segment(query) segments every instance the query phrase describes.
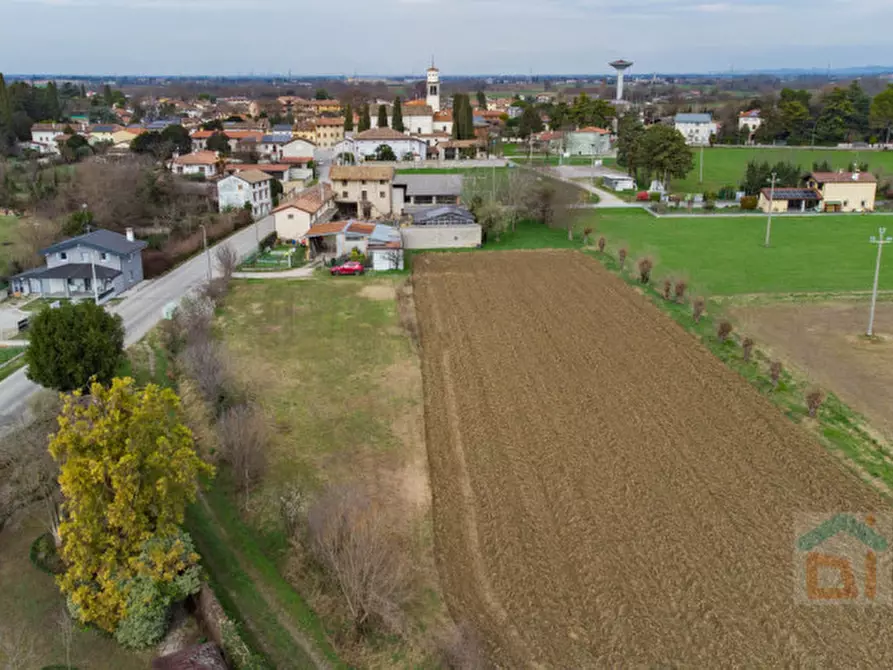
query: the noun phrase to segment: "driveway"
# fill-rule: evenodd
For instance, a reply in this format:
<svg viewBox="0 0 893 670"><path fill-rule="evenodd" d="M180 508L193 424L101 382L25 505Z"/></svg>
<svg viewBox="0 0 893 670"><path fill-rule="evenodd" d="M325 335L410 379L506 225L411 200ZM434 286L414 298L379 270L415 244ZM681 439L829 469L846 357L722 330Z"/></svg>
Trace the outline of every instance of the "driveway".
<svg viewBox="0 0 893 670"><path fill-rule="evenodd" d="M120 314L125 326L125 346L130 346L146 335L163 317L163 310L168 303L176 302L207 280L209 270L207 255L203 253L194 257L162 276L142 283L134 290L123 295L123 301L108 308L110 312ZM27 408L27 402L41 387L27 379L24 369L20 369L0 383L0 426L12 416L18 415ZM274 230L274 218L270 216L235 233L210 249L212 260L215 249L229 243L241 258L245 258L256 249L257 241ZM212 261L211 276L219 274L216 264Z"/></svg>
<svg viewBox="0 0 893 670"><path fill-rule="evenodd" d="M0 304L0 339L11 339L17 332L17 325L18 321L27 316L27 313L20 310L10 305Z"/></svg>

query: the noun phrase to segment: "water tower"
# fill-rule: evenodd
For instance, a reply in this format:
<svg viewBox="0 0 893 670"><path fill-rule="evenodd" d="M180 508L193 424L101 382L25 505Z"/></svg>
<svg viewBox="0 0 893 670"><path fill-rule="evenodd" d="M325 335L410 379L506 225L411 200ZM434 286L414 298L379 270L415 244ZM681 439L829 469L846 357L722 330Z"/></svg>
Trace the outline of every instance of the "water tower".
<svg viewBox="0 0 893 670"><path fill-rule="evenodd" d="M632 62L620 59L609 63L609 64L617 73L617 84L615 101L622 101L623 95L624 72L634 64Z"/></svg>

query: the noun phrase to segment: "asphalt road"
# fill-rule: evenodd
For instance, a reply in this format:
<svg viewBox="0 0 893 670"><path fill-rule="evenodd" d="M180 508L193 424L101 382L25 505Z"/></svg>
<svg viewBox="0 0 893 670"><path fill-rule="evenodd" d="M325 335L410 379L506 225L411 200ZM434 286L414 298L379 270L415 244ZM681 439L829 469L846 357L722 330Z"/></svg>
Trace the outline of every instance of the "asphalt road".
<svg viewBox="0 0 893 670"><path fill-rule="evenodd" d="M122 302L110 306L109 311L121 315L126 329L125 346L130 346L146 335L162 318L165 305L180 299L207 279L208 271L208 261L207 254L202 253L160 277L142 283L126 294ZM0 382L0 427L27 410L28 401L41 387L27 379L26 370L22 369ZM219 274L213 259L214 249L229 242L241 257L245 257L256 248L257 240L272 232L274 224L272 217L267 217L259 222L237 232L211 249L213 276Z"/></svg>

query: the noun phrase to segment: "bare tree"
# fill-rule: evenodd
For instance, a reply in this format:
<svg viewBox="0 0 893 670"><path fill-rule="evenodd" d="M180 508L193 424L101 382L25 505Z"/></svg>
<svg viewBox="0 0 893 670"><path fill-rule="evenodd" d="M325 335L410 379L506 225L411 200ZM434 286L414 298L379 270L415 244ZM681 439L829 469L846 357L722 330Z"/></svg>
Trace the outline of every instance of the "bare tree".
<svg viewBox="0 0 893 670"><path fill-rule="evenodd" d="M600 237L597 244L599 253L603 253L606 245L606 239L604 236L600 236Z"/></svg>
<svg viewBox="0 0 893 670"><path fill-rule="evenodd" d="M74 624L71 616L66 608L61 608L56 615L56 622L58 630L58 638L65 651L66 663L66 668L71 669L71 650L74 634Z"/></svg>
<svg viewBox="0 0 893 670"><path fill-rule="evenodd" d="M699 323L705 311L706 306L706 302L704 298L699 296L694 301L692 307L693 318L696 323Z"/></svg>
<svg viewBox="0 0 893 670"><path fill-rule="evenodd" d="M4 663L4 670L32 670L36 665L35 635L30 633L24 621L20 620L14 624L7 622L9 626L0 627L0 656Z"/></svg>
<svg viewBox="0 0 893 670"><path fill-rule="evenodd" d="M772 382L774 389L778 387L782 370L782 363L779 361L772 361L770 364L770 378Z"/></svg>
<svg viewBox="0 0 893 670"><path fill-rule="evenodd" d="M732 324L728 320L724 320L720 322L717 331L717 336L720 342L725 342L729 336L732 332L733 328Z"/></svg>
<svg viewBox="0 0 893 670"><path fill-rule="evenodd" d="M647 257L643 257L638 260L637 264L640 283L644 284L648 284L650 281L651 272L654 264L651 258Z"/></svg>
<svg viewBox="0 0 893 670"><path fill-rule="evenodd" d="M404 625L403 609L408 599L407 583L409 570L402 544L403 540L396 531L396 525L384 508L356 487L329 488L312 507L308 515L308 526L310 541L314 554L327 571L341 592L357 632L363 634L377 628L387 632L400 632Z"/></svg>
<svg viewBox="0 0 893 670"><path fill-rule="evenodd" d="M218 421L217 428L222 458L231 466L239 489L247 494L253 484L261 478L266 468L269 433L268 425L262 411L258 406L246 403L233 406L225 410Z"/></svg>
<svg viewBox="0 0 893 670"><path fill-rule="evenodd" d="M220 344L210 340L197 341L187 346L178 357L177 361L184 373L196 383L199 392L206 402L219 413L224 407L228 396L227 387L230 380L230 374Z"/></svg>
<svg viewBox="0 0 893 670"><path fill-rule="evenodd" d="M743 354L743 358L744 362L749 362L751 358L753 347L755 343L753 339L749 337L745 337L742 343Z"/></svg>
<svg viewBox="0 0 893 670"><path fill-rule="evenodd" d="M621 247L618 252L618 259L620 267L621 272L623 272L625 268L625 263L627 255L627 250L625 247Z"/></svg>
<svg viewBox="0 0 893 670"><path fill-rule="evenodd" d="M817 388L812 388L807 392L806 397L808 413L810 417L815 418L818 410L822 404L825 398L824 392Z"/></svg>
<svg viewBox="0 0 893 670"><path fill-rule="evenodd" d="M675 283L674 290L675 298L677 302L681 303L684 301L685 295L687 288L687 283L683 280L679 280Z"/></svg>
<svg viewBox="0 0 893 670"><path fill-rule="evenodd" d="M224 279L228 281L231 279L238 265L239 258L236 252L230 244L225 244L217 248L215 255L217 264Z"/></svg>

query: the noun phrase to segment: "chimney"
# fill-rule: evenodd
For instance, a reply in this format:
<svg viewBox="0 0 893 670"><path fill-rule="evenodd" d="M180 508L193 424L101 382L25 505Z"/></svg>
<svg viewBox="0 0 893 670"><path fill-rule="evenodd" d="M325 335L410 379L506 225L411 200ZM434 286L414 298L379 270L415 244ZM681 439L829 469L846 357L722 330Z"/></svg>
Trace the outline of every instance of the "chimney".
<svg viewBox="0 0 893 670"><path fill-rule="evenodd" d="M133 242L135 241L134 230L132 227L128 227L127 229L126 227L126 238L129 242Z"/></svg>

